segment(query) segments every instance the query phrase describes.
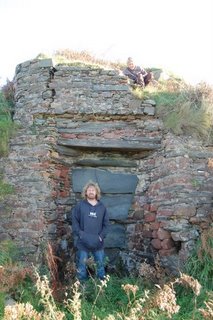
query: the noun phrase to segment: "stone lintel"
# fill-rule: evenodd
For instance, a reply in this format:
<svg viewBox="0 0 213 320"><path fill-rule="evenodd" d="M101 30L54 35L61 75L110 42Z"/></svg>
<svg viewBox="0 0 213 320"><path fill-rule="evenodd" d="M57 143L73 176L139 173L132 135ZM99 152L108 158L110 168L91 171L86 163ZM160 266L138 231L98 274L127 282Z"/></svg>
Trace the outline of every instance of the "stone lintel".
<svg viewBox="0 0 213 320"><path fill-rule="evenodd" d="M58 145L74 148L85 149L91 149L95 150L99 149L106 150L132 151L154 150L158 149L160 148L160 144L158 140L154 141L150 139L150 143L146 138L146 141L135 141L137 140L132 141L128 140L129 141L119 140L121 141L115 140L97 140L75 139L61 139L58 141Z"/></svg>
<svg viewBox="0 0 213 320"><path fill-rule="evenodd" d="M109 158L111 157L107 158L93 159L89 158L80 160L77 160L73 163L76 165L94 167L104 167L102 166L108 167L106 166L113 167L128 167L132 168L133 167L137 167L137 162L133 160L134 161L128 160Z"/></svg>

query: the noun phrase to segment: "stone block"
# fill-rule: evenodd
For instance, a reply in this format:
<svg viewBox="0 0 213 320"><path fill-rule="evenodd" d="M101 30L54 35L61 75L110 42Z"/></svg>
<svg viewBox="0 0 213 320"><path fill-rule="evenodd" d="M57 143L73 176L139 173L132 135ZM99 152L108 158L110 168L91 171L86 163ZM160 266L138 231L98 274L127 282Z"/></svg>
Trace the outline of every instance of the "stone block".
<svg viewBox="0 0 213 320"><path fill-rule="evenodd" d="M171 235L173 240L176 241L187 242L185 241L193 240L197 239L199 236L199 234L197 230L195 229L191 229L193 230L189 230L177 232L172 232Z"/></svg>
<svg viewBox="0 0 213 320"><path fill-rule="evenodd" d="M161 241L158 239L153 239L151 242L152 246L156 249L161 249L162 245L161 247Z"/></svg>
<svg viewBox="0 0 213 320"><path fill-rule="evenodd" d="M150 222L150 230L158 230L160 226L160 223L156 221L154 222Z"/></svg>
<svg viewBox="0 0 213 320"><path fill-rule="evenodd" d="M109 91L129 91L129 89L127 85L94 85L93 88L94 91L102 91L100 92Z"/></svg>
<svg viewBox="0 0 213 320"><path fill-rule="evenodd" d="M144 107L144 114L150 115L153 116L155 115L155 107L151 106L148 106Z"/></svg>
<svg viewBox="0 0 213 320"><path fill-rule="evenodd" d="M167 231L162 228L159 228L158 232L157 230L157 235L160 240L168 239L172 237L171 236L170 232Z"/></svg>
<svg viewBox="0 0 213 320"><path fill-rule="evenodd" d="M122 194L117 194L115 195L103 195L101 199L107 209L109 214L109 218L113 220L123 220L127 219L129 210L132 202L133 195L126 194L125 196Z"/></svg>
<svg viewBox="0 0 213 320"><path fill-rule="evenodd" d="M154 222L156 217L156 214L152 212L148 213L147 212L144 216L145 223L146 222Z"/></svg>
<svg viewBox="0 0 213 320"><path fill-rule="evenodd" d="M174 247L170 249L162 249L158 251L160 252L158 252L160 256L170 256L176 253L176 248Z"/></svg>
<svg viewBox="0 0 213 320"><path fill-rule="evenodd" d="M85 139L69 139L59 138L58 141L58 145L63 146L64 146L86 150L94 150L96 151L100 149L101 150L117 150L122 152L131 151L140 151L155 150L160 148L160 140L157 138L153 139L149 138L144 138L143 140L138 138L138 140L132 139L125 140L117 139L118 140L112 139L95 139L95 137L90 138L89 140L87 136L85 136ZM58 114L63 113L62 109L57 111Z"/></svg>
<svg viewBox="0 0 213 320"><path fill-rule="evenodd" d="M114 173L107 170L95 169L73 169L72 174L72 180L73 188L74 192L81 192L85 184L90 180L98 183L100 187L102 193L119 194L125 194L130 193L130 194L134 193L137 185L138 179L136 175L119 173Z"/></svg>
<svg viewBox="0 0 213 320"><path fill-rule="evenodd" d="M109 226L109 231L105 239L105 247L109 249L110 248L117 248L124 249L127 247L126 240L125 227L122 225L117 224L113 224Z"/></svg>
<svg viewBox="0 0 213 320"><path fill-rule="evenodd" d="M50 67L53 67L53 60L51 59L41 59L40 61L39 59L38 68Z"/></svg>
<svg viewBox="0 0 213 320"><path fill-rule="evenodd" d="M144 100L143 103L145 104L149 104L153 106L156 106L156 102L154 100L148 99L146 100Z"/></svg>
<svg viewBox="0 0 213 320"><path fill-rule="evenodd" d="M170 238L171 239L166 239L162 240L162 249L168 250L169 249L173 248L174 246L174 241Z"/></svg>
<svg viewBox="0 0 213 320"><path fill-rule="evenodd" d="M191 217L195 215L196 213L196 208L193 206L179 206L178 208L174 210L174 215L176 216Z"/></svg>

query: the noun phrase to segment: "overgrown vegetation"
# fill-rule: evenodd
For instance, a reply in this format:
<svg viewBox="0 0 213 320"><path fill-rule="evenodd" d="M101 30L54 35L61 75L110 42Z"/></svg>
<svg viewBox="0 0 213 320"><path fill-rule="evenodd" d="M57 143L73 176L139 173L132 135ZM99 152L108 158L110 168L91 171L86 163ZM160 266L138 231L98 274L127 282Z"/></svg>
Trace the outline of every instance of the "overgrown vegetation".
<svg viewBox="0 0 213 320"><path fill-rule="evenodd" d="M6 85L4 86L0 92L0 157L6 156L8 154L9 142L10 137L13 135L15 129L14 124L12 120L12 116L14 103L13 90L13 85L12 83L8 81ZM13 193L13 187L4 181L1 172L0 173L0 201L4 199L6 195Z"/></svg>
<svg viewBox="0 0 213 320"><path fill-rule="evenodd" d="M213 269L212 265L213 261L213 237L212 239L213 231L213 226L210 226L207 230L203 231L195 249L193 253L188 261L186 268L186 272L190 273L193 277L196 277L203 286L207 288L212 289L213 287Z"/></svg>
<svg viewBox="0 0 213 320"><path fill-rule="evenodd" d="M205 83L201 83L196 86L192 86L185 83L179 79L172 78L165 81L160 80L157 86L146 87L142 92L138 87L134 92L135 95L142 99L153 99L156 103L157 116L163 120L165 128L172 131L174 134L191 136L200 140L206 145L209 145L213 143L213 88Z"/></svg>
<svg viewBox="0 0 213 320"><path fill-rule="evenodd" d="M48 244L46 254L48 257L48 266L49 270L46 275L41 275L38 270L34 266L26 268L16 261L17 252L15 246L9 241L1 243L0 252L0 319L6 320L10 320L14 319L19 320L59 320L61 319L76 320L164 320L169 319L180 320L212 319L213 311L213 295L212 288L206 287L207 282L203 282L203 287L198 280L190 274L182 273L177 277L165 277L165 270L159 268L159 266L151 266L145 263L139 269L138 275L122 277L115 275L108 275L104 281L99 281L92 277L84 284L79 283L73 276L66 283L62 283L57 279L59 291L55 285L56 277L52 277L53 273L57 274L56 265L57 258L50 249L50 244ZM203 242L207 252L211 249L212 255L212 247L206 246L206 240L209 244L209 236L211 231L210 229ZM204 265L208 263L209 271L213 261L205 261L201 259L200 263ZM13 299L13 304L5 305L8 298ZM198 270L198 279L200 276L200 271Z"/></svg>
<svg viewBox="0 0 213 320"><path fill-rule="evenodd" d="M8 151L8 145L9 139L11 136L14 130L14 125L12 120L13 104L14 104L13 99L13 88L11 82L8 82L2 89L0 92L0 156L4 156L7 155Z"/></svg>
<svg viewBox="0 0 213 320"><path fill-rule="evenodd" d="M0 201L4 199L7 195L12 194L14 191L14 187L11 185L5 182L4 181L2 176L0 174Z"/></svg>

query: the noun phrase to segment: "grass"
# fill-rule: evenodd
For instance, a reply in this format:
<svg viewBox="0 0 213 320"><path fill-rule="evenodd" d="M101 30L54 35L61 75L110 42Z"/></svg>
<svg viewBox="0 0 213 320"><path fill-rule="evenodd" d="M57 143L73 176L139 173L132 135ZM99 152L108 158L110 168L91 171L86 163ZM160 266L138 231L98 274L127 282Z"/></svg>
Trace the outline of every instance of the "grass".
<svg viewBox="0 0 213 320"><path fill-rule="evenodd" d="M0 176L0 201L4 200L7 196L14 193L14 187L11 185L5 182L4 181L1 175Z"/></svg>
<svg viewBox="0 0 213 320"><path fill-rule="evenodd" d="M5 95L4 97L3 91L0 91L0 157L5 156L8 154L8 146L9 140L12 135L14 131L14 125L11 116L11 106L12 102L10 100L6 100Z"/></svg>
<svg viewBox="0 0 213 320"><path fill-rule="evenodd" d="M204 83L202 83L194 87L190 86L179 80L172 80L168 81L159 81L158 87L146 87L144 91L134 93L141 99L153 99L156 103L156 115L163 120L165 129L170 130L177 135L191 136L200 140L206 145L213 144L213 88ZM174 82L172 86L172 81Z"/></svg>
<svg viewBox="0 0 213 320"><path fill-rule="evenodd" d="M193 277L184 273L175 278L164 278L164 282L157 284L151 281L147 274L148 280L140 276L136 276L120 277L116 275L107 276L106 280L100 281L92 277L85 283L81 284L72 278L62 286L58 283L60 290L60 298L58 299L53 293L51 279L45 275L40 275L35 267L25 269L19 265L15 269L16 261L13 244L9 242L5 242L2 246L1 252L6 252L1 260L0 277L0 319L5 320L11 320L14 315L16 320L30 319L35 320L45 319L46 320L58 320L62 319L75 320L164 320L168 319L181 320L193 320L212 319L213 305L212 301L213 293L212 288L206 288L207 282L203 282L203 286ZM203 237L202 245L209 253L209 238L211 230ZM8 295L17 301L15 305L6 307L4 305L5 298ZM210 269L213 262L209 260L202 263L208 264ZM12 265L16 272L10 273L8 270ZM2 286L6 282L8 286ZM200 276L200 270L197 275Z"/></svg>
<svg viewBox="0 0 213 320"><path fill-rule="evenodd" d="M70 291L67 290L63 302L58 302L53 299L48 280L37 275L37 294L34 290L31 282L31 293L29 289L22 295L17 303L16 308L20 308L27 305L27 303L31 305L34 311L42 317L40 318L46 320L51 319L90 320L94 319L111 320L116 320L120 319L129 320L161 320L165 319L186 320L197 320L204 319L201 315L199 309L205 307L204 301L208 301L208 297L206 291L202 290L198 297L194 294L193 290L180 287L173 290L175 296L171 295L172 289L171 283L168 291L169 285L165 288L158 289L153 287L152 291L146 291L142 281L137 278L126 278L124 279L113 276L104 284L94 279L89 280L84 289L77 283L70 285ZM3 314L3 310L0 308L0 313ZM2 318L6 320L10 318ZM27 290L22 287L22 290ZM12 313L12 306L10 310Z"/></svg>
<svg viewBox="0 0 213 320"><path fill-rule="evenodd" d="M13 104L11 95L9 95L7 100L5 97L4 90L0 91L0 157L3 157L8 155L9 149L9 141L10 139L13 135L15 131L15 127L11 117L11 109ZM3 180L3 177L0 172L0 201L1 201L8 195L13 193L14 192L14 188ZM8 89L7 94L9 94L10 90L9 91ZM6 88L8 88L7 85Z"/></svg>
<svg viewBox="0 0 213 320"><path fill-rule="evenodd" d="M207 288L211 290L213 289L213 270L212 266L213 258L213 240L212 236L213 232L213 228L211 225L207 230L203 231L203 232L200 239L198 240L197 245L194 251L188 260L185 270L188 273L192 276L197 278L202 285L206 288Z"/></svg>

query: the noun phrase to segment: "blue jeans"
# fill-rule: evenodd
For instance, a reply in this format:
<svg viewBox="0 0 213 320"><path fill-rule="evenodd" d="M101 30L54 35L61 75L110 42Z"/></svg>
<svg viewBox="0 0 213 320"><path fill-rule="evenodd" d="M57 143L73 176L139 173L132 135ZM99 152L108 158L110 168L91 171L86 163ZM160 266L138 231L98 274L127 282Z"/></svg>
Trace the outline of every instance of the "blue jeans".
<svg viewBox="0 0 213 320"><path fill-rule="evenodd" d="M82 250L78 250L77 255L77 277L80 281L82 280L86 280L88 277L87 265L86 264L89 257L89 252ZM102 280L103 280L105 276L104 258L105 256L103 248L102 250L95 251L91 252L94 258L96 264L97 272L97 277Z"/></svg>

